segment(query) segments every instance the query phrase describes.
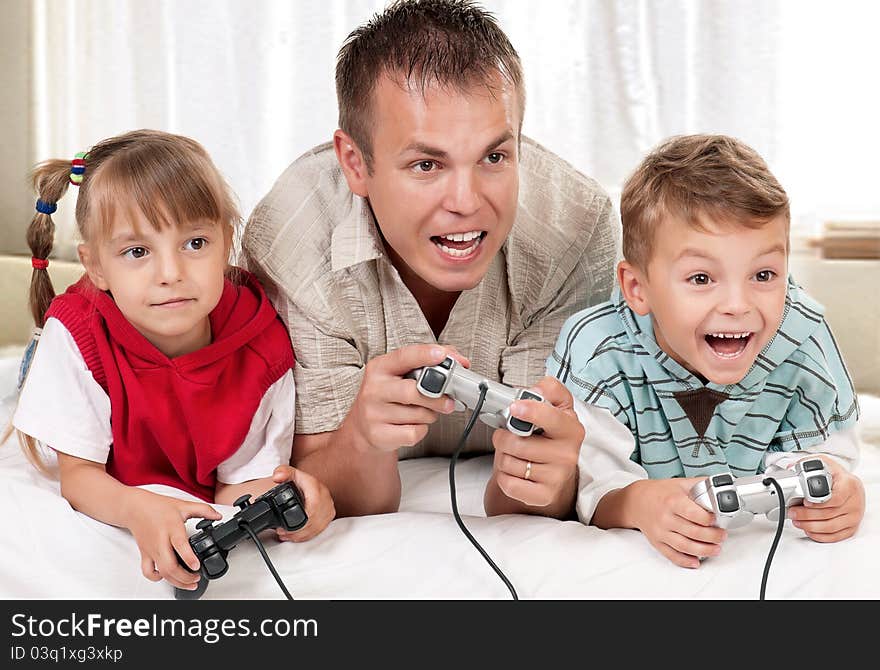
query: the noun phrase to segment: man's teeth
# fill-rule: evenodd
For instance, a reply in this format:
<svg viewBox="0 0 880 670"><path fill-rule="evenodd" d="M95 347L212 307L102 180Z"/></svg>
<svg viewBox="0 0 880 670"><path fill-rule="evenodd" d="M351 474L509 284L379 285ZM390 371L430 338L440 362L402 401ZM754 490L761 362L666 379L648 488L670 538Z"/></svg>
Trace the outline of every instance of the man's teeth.
<svg viewBox="0 0 880 670"><path fill-rule="evenodd" d="M744 332L742 333L708 333L708 335L718 338L727 338L740 339L749 337L752 334L749 332Z"/></svg>
<svg viewBox="0 0 880 670"><path fill-rule="evenodd" d="M463 242L469 241L476 238L481 236L482 231L470 231L472 232L460 233L456 233L448 235L440 236L441 239L446 239L450 241Z"/></svg>

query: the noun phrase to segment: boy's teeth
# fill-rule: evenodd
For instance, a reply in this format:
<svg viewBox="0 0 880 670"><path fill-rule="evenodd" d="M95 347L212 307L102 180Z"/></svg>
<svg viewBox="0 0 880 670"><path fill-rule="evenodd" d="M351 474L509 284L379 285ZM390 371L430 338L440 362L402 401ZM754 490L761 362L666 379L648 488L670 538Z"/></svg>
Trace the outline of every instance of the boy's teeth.
<svg viewBox="0 0 880 670"><path fill-rule="evenodd" d="M472 232L460 233L455 233L441 236L441 239L446 239L452 241L460 242L464 242L469 241L478 237L481 235L481 231L470 231Z"/></svg>

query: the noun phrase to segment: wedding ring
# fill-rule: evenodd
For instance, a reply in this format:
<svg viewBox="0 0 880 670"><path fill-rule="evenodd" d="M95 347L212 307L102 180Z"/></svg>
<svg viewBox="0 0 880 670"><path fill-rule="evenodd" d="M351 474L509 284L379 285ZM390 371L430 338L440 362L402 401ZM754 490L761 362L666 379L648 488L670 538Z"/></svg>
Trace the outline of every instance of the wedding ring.
<svg viewBox="0 0 880 670"><path fill-rule="evenodd" d="M525 480L530 480L532 466L532 462L531 461L527 461L524 477Z"/></svg>

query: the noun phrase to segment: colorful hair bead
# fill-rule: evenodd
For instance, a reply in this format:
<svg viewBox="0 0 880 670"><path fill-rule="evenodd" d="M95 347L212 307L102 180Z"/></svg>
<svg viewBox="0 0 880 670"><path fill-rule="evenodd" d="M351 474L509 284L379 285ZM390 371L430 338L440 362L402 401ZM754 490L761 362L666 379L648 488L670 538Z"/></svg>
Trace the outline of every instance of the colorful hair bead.
<svg viewBox="0 0 880 670"><path fill-rule="evenodd" d="M79 186L81 184L85 170L85 164L86 152L78 152L75 156L71 163L70 180L71 184Z"/></svg>
<svg viewBox="0 0 880 670"><path fill-rule="evenodd" d="M37 198L36 205L36 211L45 214L50 214L54 213L57 209L57 203L48 203L41 200Z"/></svg>

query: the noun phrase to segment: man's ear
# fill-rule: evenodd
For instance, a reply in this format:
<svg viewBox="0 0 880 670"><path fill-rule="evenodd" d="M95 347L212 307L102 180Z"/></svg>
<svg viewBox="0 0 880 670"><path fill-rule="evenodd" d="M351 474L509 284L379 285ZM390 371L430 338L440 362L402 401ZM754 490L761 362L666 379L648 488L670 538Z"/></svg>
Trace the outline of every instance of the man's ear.
<svg viewBox="0 0 880 670"><path fill-rule="evenodd" d="M646 278L642 270L635 266L624 260L619 263L617 269L617 277L621 290L622 294L628 305L634 312L642 316L647 315L650 311L650 306L645 289Z"/></svg>
<svg viewBox="0 0 880 670"><path fill-rule="evenodd" d="M351 137L339 128L334 134L334 147L338 161L343 171L350 190L355 194L365 198L368 194L366 182L369 172L363 153Z"/></svg>
<svg viewBox="0 0 880 670"><path fill-rule="evenodd" d="M77 248L79 258L93 284L98 288L103 291L109 290L109 286L105 279L99 262L94 251L86 244L79 244Z"/></svg>

